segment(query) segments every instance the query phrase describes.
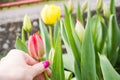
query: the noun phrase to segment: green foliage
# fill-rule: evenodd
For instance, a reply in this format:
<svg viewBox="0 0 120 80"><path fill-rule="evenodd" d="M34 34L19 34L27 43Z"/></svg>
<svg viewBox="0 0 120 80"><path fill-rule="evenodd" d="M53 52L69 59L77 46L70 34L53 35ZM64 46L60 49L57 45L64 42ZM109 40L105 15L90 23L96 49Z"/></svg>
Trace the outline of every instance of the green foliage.
<svg viewBox="0 0 120 80"><path fill-rule="evenodd" d="M44 44L45 48L45 53L47 57L48 60L49 52L51 47L50 46L50 42L48 41L50 41L48 32L46 27L44 23L40 20L39 23L40 23L40 27L39 25L41 34Z"/></svg>
<svg viewBox="0 0 120 80"><path fill-rule="evenodd" d="M22 42L22 41L18 36L16 39L16 44L15 42L16 49L22 50L23 51L27 53L28 53L28 50L26 44Z"/></svg>
<svg viewBox="0 0 120 80"><path fill-rule="evenodd" d="M72 72L66 71L65 72L65 79L67 80L71 80L73 76Z"/></svg>
<svg viewBox="0 0 120 80"><path fill-rule="evenodd" d="M47 56L47 60L50 52L50 49L53 48L55 49L55 53L53 53L53 62L51 63L52 75L50 78L53 80L65 80L64 68L62 54L62 46L61 42L60 29L60 22L58 19L55 25L53 25L53 28L55 29L51 30L53 34L52 33L53 37L50 37L49 33L48 32L47 27L52 27L50 26L45 26L45 25L40 19L40 30L43 40L43 41L45 45L45 51ZM50 43L50 38L54 38L53 39L54 46L51 46Z"/></svg>
<svg viewBox="0 0 120 80"><path fill-rule="evenodd" d="M60 32L60 21L58 19L56 23L54 26L54 42L56 42L57 37Z"/></svg>
<svg viewBox="0 0 120 80"><path fill-rule="evenodd" d="M115 5L115 1L114 0L110 0L110 13L112 14L116 14Z"/></svg>
<svg viewBox="0 0 120 80"><path fill-rule="evenodd" d="M120 76L115 70L112 66L111 64L105 55L99 55L100 59L100 63L103 75L104 80L120 80ZM112 75L111 76L111 74L112 74Z"/></svg>
<svg viewBox="0 0 120 80"><path fill-rule="evenodd" d="M78 19L83 23L84 23L83 20L82 14L81 11L80 4L78 2L77 13L77 19Z"/></svg>
<svg viewBox="0 0 120 80"><path fill-rule="evenodd" d="M92 28L92 32L93 38L95 49L95 51L99 51L101 53L103 49L104 44L106 39L107 32L107 28L105 24L104 19L100 16L102 15L96 15L94 16L93 16L91 21L93 22L91 22Z"/></svg>
<svg viewBox="0 0 120 80"><path fill-rule="evenodd" d="M65 20L63 23L61 30L62 38L66 47L67 53L68 54L64 55L64 59L65 68L71 71L75 74L75 77L71 80L104 80L119 80L120 78L119 74L116 72L114 68L118 63L116 65L116 62L119 62L118 56L120 55L119 53L120 49L119 50L120 40L120 32L116 18L115 14L116 14L114 3L114 0L111 0L110 6L110 10L111 14L109 18L109 19L104 18L100 12L98 10L92 17L91 15L90 8L90 4L88 3L87 21L86 22L85 32L84 38L82 43L79 42L78 36L75 31L75 25L74 20L71 15L68 11L65 5L65 10ZM77 15L77 19L79 19L82 24L85 23L83 19L83 17L80 10L80 5L78 5L77 12L76 17ZM101 56L99 59L98 52L100 55L104 55L106 59L104 62L101 58ZM75 60L71 62L72 66L74 62L74 66L70 67L69 59L70 58L73 60ZM112 76L109 74L111 73L115 74ZM108 73L107 71L109 70L110 72ZM73 71L73 67L74 67L74 69ZM69 57L68 59L67 56ZM107 22L108 21L110 22Z"/></svg>
<svg viewBox="0 0 120 80"><path fill-rule="evenodd" d="M120 68L119 63L120 65L120 58L119 60L120 54L120 30L117 22L115 9L114 0L111 0L110 5L110 17L106 19L102 15L98 9L95 14L91 15L90 7L90 3L88 3L87 19L86 23L81 12L80 4L78 4L76 16L76 18L80 20L80 22L84 27L85 25L85 34L83 40L84 41L80 41L78 36L79 36L76 32L75 28L76 26L76 22L66 6L67 5L64 5L65 17L63 21L61 20L57 20L56 24L52 25L52 29L50 24L46 26L41 20L39 20L40 26L39 24L40 29L40 33L41 33L45 48L45 52L46 56L45 59L48 59L50 51L53 48L55 51L51 57L53 61L50 67L52 71L52 76L49 78L52 80L120 80L120 76L117 72L116 65L118 69ZM28 53L25 41L25 38L24 31L22 31L22 41L21 39L17 37L16 40L16 48L24 51ZM63 41L67 52L64 54L62 54L62 41ZM48 30L47 27L51 28L51 33Z"/></svg>
<svg viewBox="0 0 120 80"><path fill-rule="evenodd" d="M116 18L115 19L115 15L111 15L109 21L108 35L109 48L108 52L109 50L108 55L108 57L113 65L115 65L117 59L118 53L118 49L120 42L120 33L119 29Z"/></svg>
<svg viewBox="0 0 120 80"><path fill-rule="evenodd" d="M77 47L72 33L73 30L71 29L73 29L71 24L70 21L70 15L68 11L66 6L64 6L65 10L65 18L64 25L66 33L68 40L68 44L69 42L70 47L72 50L74 56L75 62L74 66L75 65L74 69L75 67L74 71L75 69L75 74L78 80L79 79L80 80L80 53L78 53L79 51L77 50L81 50L77 48L79 47ZM79 46L80 46L80 45L79 44Z"/></svg>
<svg viewBox="0 0 120 80"><path fill-rule="evenodd" d="M63 60L65 69L66 69L74 73L74 58L72 54L71 53L67 53L63 55Z"/></svg>
<svg viewBox="0 0 120 80"><path fill-rule="evenodd" d="M53 60L52 73L51 79L54 80L65 80L64 70L63 65L62 53L61 44L60 33L58 33L56 41L55 50L54 59Z"/></svg>
<svg viewBox="0 0 120 80"><path fill-rule="evenodd" d="M90 24L91 26L90 18L87 23L88 25L86 27L85 35L82 45L81 60L81 70L82 80L96 80L96 69L95 58L95 54L93 41L92 36L91 28Z"/></svg>

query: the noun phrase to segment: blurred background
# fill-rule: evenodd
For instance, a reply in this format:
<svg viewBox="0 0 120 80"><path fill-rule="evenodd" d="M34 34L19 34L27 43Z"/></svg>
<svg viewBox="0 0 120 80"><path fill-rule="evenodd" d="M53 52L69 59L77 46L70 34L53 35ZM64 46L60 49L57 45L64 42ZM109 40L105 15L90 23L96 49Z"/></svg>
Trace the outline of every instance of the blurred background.
<svg viewBox="0 0 120 80"><path fill-rule="evenodd" d="M34 32L38 31L39 29L39 24L40 12L44 5L47 4L55 4L61 7L61 16L64 16L64 12L63 8L64 4L68 5L68 0L0 0L0 57L5 56L7 52L11 49L14 49L15 47L15 42L16 36L20 36L21 34L22 21L25 14L28 14L29 15L32 22L33 28L31 34ZM117 16L119 25L120 25L120 2L119 0L115 0L115 3L117 12ZM74 10L73 14L77 13L76 12L76 9L78 1L80 1L80 5L81 4L86 0L73 0ZM91 9L94 11L96 4L96 0L92 0L90 1L91 5ZM109 4L110 1L108 0L102 0L107 4Z"/></svg>
<svg viewBox="0 0 120 80"><path fill-rule="evenodd" d="M19 1L24 1L22 0L1 0L0 4L1 3L6 3Z"/></svg>

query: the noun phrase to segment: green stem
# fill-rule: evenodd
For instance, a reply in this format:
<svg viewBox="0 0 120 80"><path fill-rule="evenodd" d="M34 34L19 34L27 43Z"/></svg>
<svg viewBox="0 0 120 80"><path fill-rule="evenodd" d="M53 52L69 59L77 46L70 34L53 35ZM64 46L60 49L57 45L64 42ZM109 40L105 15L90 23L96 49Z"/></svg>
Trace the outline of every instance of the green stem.
<svg viewBox="0 0 120 80"><path fill-rule="evenodd" d="M30 33L28 31L27 34L28 39L29 39Z"/></svg>
<svg viewBox="0 0 120 80"><path fill-rule="evenodd" d="M44 74L45 80L49 80L49 78L46 72L44 72Z"/></svg>
<svg viewBox="0 0 120 80"><path fill-rule="evenodd" d="M22 33L21 31L22 38L22 42L25 43L25 38L24 29L22 27Z"/></svg>
<svg viewBox="0 0 120 80"><path fill-rule="evenodd" d="M50 44L52 48L53 46L53 39L52 32L52 28L53 27L49 26L49 30L50 38Z"/></svg>
<svg viewBox="0 0 120 80"><path fill-rule="evenodd" d="M99 16L100 12L98 9L96 12Z"/></svg>

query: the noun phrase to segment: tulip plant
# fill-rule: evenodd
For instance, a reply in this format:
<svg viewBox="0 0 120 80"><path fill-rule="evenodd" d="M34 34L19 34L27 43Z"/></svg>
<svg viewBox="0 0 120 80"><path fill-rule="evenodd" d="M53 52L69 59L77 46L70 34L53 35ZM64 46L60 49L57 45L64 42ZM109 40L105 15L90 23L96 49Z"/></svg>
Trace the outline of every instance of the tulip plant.
<svg viewBox="0 0 120 80"><path fill-rule="evenodd" d="M97 3L96 9L96 13L92 15L89 2L85 1L81 8L79 3L78 5L76 15L77 19L73 18L72 13L69 8L64 5L65 16L64 19L60 19L60 7L59 7L55 5L45 5L41 12L40 11L41 18L39 18L39 25L40 31L37 32L32 35L29 34L32 27L31 22L29 18L29 16L25 15L22 28L21 39L18 36L16 39L16 48L24 51L27 53L36 60L39 61L45 60L49 60L51 64L50 69L52 70L52 74L49 78L46 74L46 72L44 72L44 76L46 77L46 80L120 80L120 57L120 46L119 48L120 42L120 30L117 22L116 13L114 2L114 0L110 0L110 6L105 5L105 3L103 7L103 2L102 0L98 0ZM87 9L87 21L83 18L83 14L86 9ZM62 53L63 48L62 50L63 42L66 50L67 52L63 54ZM27 34L27 39L25 36L25 31Z"/></svg>

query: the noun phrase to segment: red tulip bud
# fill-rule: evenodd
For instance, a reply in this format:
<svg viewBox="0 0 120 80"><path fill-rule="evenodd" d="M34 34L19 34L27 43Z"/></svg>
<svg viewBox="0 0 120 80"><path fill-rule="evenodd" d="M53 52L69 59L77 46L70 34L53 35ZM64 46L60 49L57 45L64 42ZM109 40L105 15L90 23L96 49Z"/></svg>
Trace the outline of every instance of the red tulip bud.
<svg viewBox="0 0 120 80"><path fill-rule="evenodd" d="M30 56L39 61L44 54L44 47L42 39L38 33L36 33L34 34L29 37L28 44L28 49Z"/></svg>

